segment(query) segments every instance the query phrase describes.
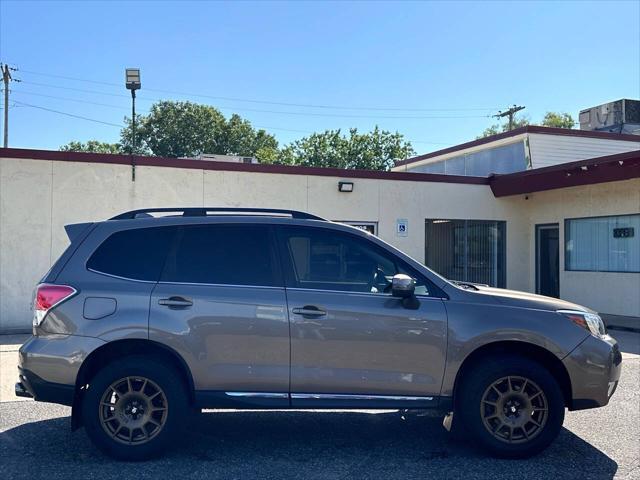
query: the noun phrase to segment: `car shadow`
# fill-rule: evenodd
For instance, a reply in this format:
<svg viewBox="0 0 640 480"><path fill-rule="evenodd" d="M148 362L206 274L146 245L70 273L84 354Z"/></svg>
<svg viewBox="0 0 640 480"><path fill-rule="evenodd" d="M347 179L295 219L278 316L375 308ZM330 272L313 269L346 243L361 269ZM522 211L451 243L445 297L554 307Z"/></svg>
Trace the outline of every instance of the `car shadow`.
<svg viewBox="0 0 640 480"><path fill-rule="evenodd" d="M184 435L174 439L174 448L160 459L139 463L117 462L100 453L93 447L83 430L71 433L69 417L27 423L0 433L0 461L4 478L79 478L92 477L125 479L130 478L301 478L306 480L328 478L516 478L612 478L619 467L611 458L565 429L548 449L539 455L528 460L501 460L488 457L468 440L448 433L441 425L441 419L412 413L403 416L400 412L347 412L251 411L237 412L203 412L189 427Z"/></svg>

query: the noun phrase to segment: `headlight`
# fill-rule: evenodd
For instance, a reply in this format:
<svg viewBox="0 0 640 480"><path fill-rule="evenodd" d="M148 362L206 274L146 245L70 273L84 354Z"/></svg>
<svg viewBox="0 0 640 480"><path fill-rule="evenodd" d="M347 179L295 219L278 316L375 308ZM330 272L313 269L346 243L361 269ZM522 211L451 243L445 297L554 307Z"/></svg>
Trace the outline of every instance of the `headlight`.
<svg viewBox="0 0 640 480"><path fill-rule="evenodd" d="M571 310L559 310L556 312L568 318L577 325L589 331L593 335L597 337L603 337L607 332L604 323L598 314Z"/></svg>

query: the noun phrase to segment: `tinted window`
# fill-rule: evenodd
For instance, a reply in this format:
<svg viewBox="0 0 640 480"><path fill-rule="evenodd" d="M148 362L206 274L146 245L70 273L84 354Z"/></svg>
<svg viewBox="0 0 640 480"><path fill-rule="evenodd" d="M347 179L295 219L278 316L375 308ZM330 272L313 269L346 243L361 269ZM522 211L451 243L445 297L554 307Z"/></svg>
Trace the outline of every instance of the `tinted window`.
<svg viewBox="0 0 640 480"><path fill-rule="evenodd" d="M270 244L268 227L258 225L195 225L182 227L179 232L175 252L169 256L162 280L172 282L242 285L269 286L277 286L274 256Z"/></svg>
<svg viewBox="0 0 640 480"><path fill-rule="evenodd" d="M175 229L171 227L154 227L121 231L113 234L102 243L87 262L87 267L92 270L122 277L140 280L157 281L160 275Z"/></svg>
<svg viewBox="0 0 640 480"><path fill-rule="evenodd" d="M451 280L485 284L504 288L506 281L505 275L506 257L506 221L460 220L436 219L438 220L426 220L425 241L425 263L446 278Z"/></svg>
<svg viewBox="0 0 640 480"><path fill-rule="evenodd" d="M566 270L586 271L621 272L640 272L640 214L628 215L572 219L565 220L565 260Z"/></svg>
<svg viewBox="0 0 640 480"><path fill-rule="evenodd" d="M390 293L392 277L398 273L406 273L417 279L416 294L429 295L428 281L412 271L391 253L362 238L329 230L310 228L284 228L283 241L285 254L291 264L290 283L299 288L374 293Z"/></svg>

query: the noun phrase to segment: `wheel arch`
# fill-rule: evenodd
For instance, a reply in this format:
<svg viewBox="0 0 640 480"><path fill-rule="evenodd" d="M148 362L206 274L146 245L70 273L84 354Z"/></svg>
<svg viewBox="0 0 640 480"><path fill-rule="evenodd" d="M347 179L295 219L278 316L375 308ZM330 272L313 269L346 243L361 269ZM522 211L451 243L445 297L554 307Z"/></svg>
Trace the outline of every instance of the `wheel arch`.
<svg viewBox="0 0 640 480"><path fill-rule="evenodd" d="M124 339L106 343L91 352L83 362L76 377L75 390L72 414L72 429L75 430L81 426L81 417L80 412L82 395L93 376L105 365L110 361L132 355L152 355L163 359L176 368L187 390L189 402L194 405L195 399L195 389L193 377L187 364L180 354L171 348L158 342L146 339Z"/></svg>
<svg viewBox="0 0 640 480"><path fill-rule="evenodd" d="M561 389L566 407L572 409L572 391L571 380L565 366L559 358L548 350L538 345L528 342L513 340L497 341L485 344L475 349L466 356L457 372L454 383L453 394L453 402L454 408L457 407L459 388L464 381L465 375L475 366L481 363L484 359L507 354L520 356L534 361L542 365L554 377Z"/></svg>

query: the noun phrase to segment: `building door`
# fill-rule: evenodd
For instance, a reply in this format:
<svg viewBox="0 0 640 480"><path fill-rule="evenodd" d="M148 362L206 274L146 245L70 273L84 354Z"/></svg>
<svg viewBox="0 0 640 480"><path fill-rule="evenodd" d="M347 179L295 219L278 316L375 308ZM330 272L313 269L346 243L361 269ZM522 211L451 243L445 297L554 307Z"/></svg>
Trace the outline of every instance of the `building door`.
<svg viewBox="0 0 640 480"><path fill-rule="evenodd" d="M547 296L554 297L559 297L559 228L558 224L550 224L546 225L536 225L536 293Z"/></svg>

